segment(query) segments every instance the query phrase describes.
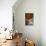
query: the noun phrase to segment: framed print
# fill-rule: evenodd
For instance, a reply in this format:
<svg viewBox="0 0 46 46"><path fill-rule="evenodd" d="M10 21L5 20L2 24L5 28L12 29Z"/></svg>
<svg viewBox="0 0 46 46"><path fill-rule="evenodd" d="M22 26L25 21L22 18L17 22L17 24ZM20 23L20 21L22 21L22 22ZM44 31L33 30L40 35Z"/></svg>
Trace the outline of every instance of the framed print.
<svg viewBox="0 0 46 46"><path fill-rule="evenodd" d="M25 25L33 25L33 13L25 13Z"/></svg>

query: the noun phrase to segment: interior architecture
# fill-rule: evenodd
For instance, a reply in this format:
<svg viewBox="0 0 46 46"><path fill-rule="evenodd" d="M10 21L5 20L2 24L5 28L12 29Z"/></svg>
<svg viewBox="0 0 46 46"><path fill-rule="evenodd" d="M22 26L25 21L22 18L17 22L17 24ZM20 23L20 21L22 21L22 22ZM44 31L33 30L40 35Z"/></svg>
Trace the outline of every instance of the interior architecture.
<svg viewBox="0 0 46 46"><path fill-rule="evenodd" d="M0 0L0 46L46 46L46 0Z"/></svg>

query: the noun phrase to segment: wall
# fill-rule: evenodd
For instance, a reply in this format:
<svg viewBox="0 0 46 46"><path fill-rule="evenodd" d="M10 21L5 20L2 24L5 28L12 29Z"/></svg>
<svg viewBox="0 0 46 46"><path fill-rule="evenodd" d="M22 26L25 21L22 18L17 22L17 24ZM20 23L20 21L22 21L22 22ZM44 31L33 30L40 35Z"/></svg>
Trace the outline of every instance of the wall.
<svg viewBox="0 0 46 46"><path fill-rule="evenodd" d="M12 8L13 4L17 1L15 0L0 0L0 27L6 27L10 29L12 29Z"/></svg>
<svg viewBox="0 0 46 46"><path fill-rule="evenodd" d="M40 0L24 0L19 4L21 5L16 4L19 5L17 7L13 9L14 11L15 25L15 28L19 31L17 32L22 32L23 34L23 36L26 40L26 38L29 39L33 40L35 42L36 46L41 46L41 36L40 31L41 33L40 24L40 17L41 13L40 15L41 11L41 7ZM30 12L34 13L34 24L30 26L26 26L25 23L25 14L26 12ZM15 4L14 6L16 6Z"/></svg>
<svg viewBox="0 0 46 46"><path fill-rule="evenodd" d="M40 20L41 26L41 36L42 46L46 46L46 0L42 0L41 3L41 17L40 15L41 22Z"/></svg>

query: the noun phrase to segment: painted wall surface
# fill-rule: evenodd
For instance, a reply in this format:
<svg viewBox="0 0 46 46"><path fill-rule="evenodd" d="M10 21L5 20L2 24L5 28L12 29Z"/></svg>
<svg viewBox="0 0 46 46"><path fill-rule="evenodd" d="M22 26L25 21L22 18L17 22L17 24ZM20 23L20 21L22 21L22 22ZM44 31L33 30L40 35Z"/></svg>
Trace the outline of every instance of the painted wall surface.
<svg viewBox="0 0 46 46"><path fill-rule="evenodd" d="M46 46L46 0L42 0L41 3L41 17L40 15L41 22L40 20L41 26L41 36L42 46Z"/></svg>
<svg viewBox="0 0 46 46"><path fill-rule="evenodd" d="M41 4L40 0L23 0L23 2L21 2L20 6L19 4L17 8L14 8L14 14L15 24L15 28L19 31L17 32L22 32L23 34L23 36L26 40L26 38L29 39L33 40L35 42L36 46L41 46L41 33L40 35L41 30L40 25L40 21L41 9ZM34 13L34 24L29 26L26 26L25 23L25 13L26 13L29 12Z"/></svg>

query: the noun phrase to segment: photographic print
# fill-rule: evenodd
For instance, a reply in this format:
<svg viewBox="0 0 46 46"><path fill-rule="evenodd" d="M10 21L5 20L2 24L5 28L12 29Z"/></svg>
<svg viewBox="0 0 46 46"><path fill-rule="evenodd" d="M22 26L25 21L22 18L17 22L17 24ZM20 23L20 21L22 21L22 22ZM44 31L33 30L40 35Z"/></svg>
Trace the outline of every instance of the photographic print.
<svg viewBox="0 0 46 46"><path fill-rule="evenodd" d="M33 13L25 13L25 25L33 25Z"/></svg>

